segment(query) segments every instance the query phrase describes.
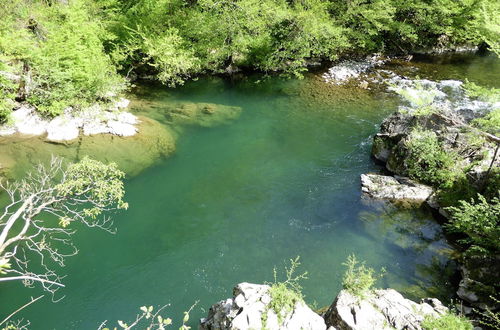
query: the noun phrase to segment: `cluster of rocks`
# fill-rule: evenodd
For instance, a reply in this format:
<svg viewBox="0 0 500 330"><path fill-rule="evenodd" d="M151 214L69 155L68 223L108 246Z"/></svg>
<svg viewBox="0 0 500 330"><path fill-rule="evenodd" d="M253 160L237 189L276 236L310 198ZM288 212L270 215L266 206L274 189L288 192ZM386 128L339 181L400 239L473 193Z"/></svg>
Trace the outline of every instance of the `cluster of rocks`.
<svg viewBox="0 0 500 330"><path fill-rule="evenodd" d="M493 135L478 131L470 126L471 121L484 115L500 105L476 100L470 100L464 93L461 82L449 80L437 82L425 80L413 81L397 77L393 81L391 89L403 91L409 104L401 107L399 111L386 118L381 125L380 130L373 139L372 155L383 164L394 176L388 176L373 174L365 174L361 176L362 191L367 197L391 201L406 206L420 205L425 202L445 217L449 216L440 203L432 187L420 184L406 178L408 174L408 142L419 132L430 132L436 137L444 151L459 155L455 165L457 170L467 170L467 179L473 187L482 188L490 168L500 168L500 157L494 158L499 139ZM472 307L481 309L490 308L487 304L492 302L487 293L493 294L498 284L490 274L498 274L500 265L498 256L494 257L466 258L460 268L462 277L456 294L470 307L463 307L464 312L470 312ZM411 110L427 102L440 111L418 114ZM476 138L475 143L471 143L471 136Z"/></svg>
<svg viewBox="0 0 500 330"><path fill-rule="evenodd" d="M11 135L17 133L28 135L40 135L47 134L47 140L56 142L61 141L70 141L76 139L82 133L87 136L99 134L111 134L119 136L131 136L137 133L137 128L138 120L136 116L121 110L128 106L129 100L122 98L113 103L106 111L103 107L97 104L85 109L77 111L71 108L66 109L63 114L51 119L47 119L40 116L34 107L28 105L24 105L12 112L10 120L7 124L0 126L0 136Z"/></svg>
<svg viewBox="0 0 500 330"><path fill-rule="evenodd" d="M468 178L473 186L480 187L484 181L488 169L491 165L500 166L500 159L494 160L496 141L492 141L490 136L472 129L469 125L472 120L482 117L494 109L500 107L500 104L471 99L467 96L462 87L462 82L454 80L432 81L423 79L417 80L412 80L397 76L390 78L389 89L404 95L407 105L401 106L399 110L384 120L381 125L380 130L373 139L372 153L373 157L385 164L386 168L396 176L362 175L362 190L370 197L392 201L401 202L405 205L421 205L425 200L429 206L439 210L442 215L447 216L446 211L440 207L436 197L432 192L432 188L412 181L407 178L408 170L406 159L408 155L407 142L411 139L415 129L433 132L445 151L450 151L463 157L456 163L457 168L468 169ZM415 109L423 105L437 109L425 114L416 113ZM471 135L481 136L483 141L474 145L470 143Z"/></svg>
<svg viewBox="0 0 500 330"><path fill-rule="evenodd" d="M280 322L275 312L267 306L272 302L269 293L270 286L246 283L240 283L233 289L233 297L214 304L210 309L206 318L201 319L199 330L242 330L246 329L295 330L356 330L379 329L397 329L420 330L422 321L427 317L438 317L447 313L448 309L437 299L423 299L419 304L407 299L396 291L391 289L373 291L362 298L354 295L345 290L341 291L327 311L321 315L313 311L303 302L297 303L294 309L282 316Z"/></svg>
<svg viewBox="0 0 500 330"><path fill-rule="evenodd" d="M421 184L417 184L403 177L409 175L406 160L408 153L407 144L414 129L428 130L434 132L444 150L464 156L456 163L457 169L469 168L468 175L471 185L480 187L484 181L488 169L491 165L496 167L500 166L500 159L494 159L495 151L495 143L488 140L488 136L484 136L484 141L472 146L469 142L471 132L463 119L457 115L448 115L440 113L434 113L424 116L407 113L397 112L383 121L380 131L375 135L372 148L372 155L378 160L384 163L387 169L399 177L393 179L371 176L363 178L363 191L374 197L391 200L399 198L402 200L415 198L420 202L424 196L428 205L439 210L442 215L446 216L446 212L442 208L431 193L432 188ZM472 131L472 135L481 133ZM400 186L394 184L396 180Z"/></svg>
<svg viewBox="0 0 500 330"><path fill-rule="evenodd" d="M366 72L375 67L381 65L386 61L379 56L375 55L374 56L370 56L363 60L356 61L352 60L345 60L331 67L327 72L323 74L323 78L326 82L339 85L344 84Z"/></svg>

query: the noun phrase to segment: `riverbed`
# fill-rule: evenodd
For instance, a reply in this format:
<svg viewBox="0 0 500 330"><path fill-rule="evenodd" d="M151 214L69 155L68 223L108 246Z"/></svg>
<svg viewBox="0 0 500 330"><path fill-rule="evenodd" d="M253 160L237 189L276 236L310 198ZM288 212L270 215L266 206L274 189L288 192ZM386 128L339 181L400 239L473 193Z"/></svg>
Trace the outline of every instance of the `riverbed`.
<svg viewBox="0 0 500 330"><path fill-rule="evenodd" d="M299 271L307 271L309 278L302 283L307 302L319 308L330 304L340 289L344 262L350 253L377 270L385 268L386 276L377 284L381 287L391 287L414 299L430 296L438 297L448 304L454 296L451 281L455 268L453 248L448 244L440 226L427 209L405 210L367 200L361 195L359 177L363 173L384 171L370 157L371 140L383 119L398 108L401 100L382 85L335 85L324 82L320 72L308 74L302 79L265 78L261 76L237 76L232 79L201 78L174 89L152 84L139 84L131 94L130 112L156 121L175 138L175 151L131 171L126 183L126 199L131 208L115 215L116 235L80 227L74 238L80 250L59 273L67 275L63 282L67 287L58 291L55 298L66 297L57 303L52 303L49 295L17 316L31 320L32 329L95 329L105 320L133 320L140 306L170 304L163 313L178 322L195 301L199 301L191 314L193 328L212 304L230 296L234 285L243 281L258 283L273 281L273 267L282 272L287 260L299 256L302 263ZM412 78L468 80L498 88L499 61L492 56L467 55L416 57L413 62L393 61L381 68L394 71ZM25 288L19 283L2 284L0 292L0 318L42 291L39 287ZM180 109L195 109L200 103L208 113L220 108L232 110L214 120L178 120L171 114ZM43 151L60 155L77 146L54 145L37 138L37 150L15 170L16 175L21 176ZM11 142L5 138L0 141L0 148L10 148ZM133 149L127 153L128 161L133 163Z"/></svg>

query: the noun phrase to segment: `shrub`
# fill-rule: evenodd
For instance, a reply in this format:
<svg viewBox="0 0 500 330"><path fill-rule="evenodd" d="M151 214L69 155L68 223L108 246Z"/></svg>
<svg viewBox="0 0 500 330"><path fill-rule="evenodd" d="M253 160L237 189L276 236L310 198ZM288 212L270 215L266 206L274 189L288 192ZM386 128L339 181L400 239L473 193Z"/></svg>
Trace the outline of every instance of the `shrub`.
<svg viewBox="0 0 500 330"><path fill-rule="evenodd" d="M466 79L464 85L463 83L463 88L468 97L479 100L487 102L500 102L500 89L496 88L489 88L481 86L469 81Z"/></svg>
<svg viewBox="0 0 500 330"><path fill-rule="evenodd" d="M484 196L478 195L477 199L468 201L461 200L458 207L450 207L446 209L451 215L450 221L445 227L452 232L464 233L468 237L462 241L470 245L469 252L490 253L498 253L500 250L500 200L497 196L488 202Z"/></svg>
<svg viewBox="0 0 500 330"><path fill-rule="evenodd" d="M23 0L14 0L0 14L0 52L7 61L13 62L21 61L32 76L32 81L28 81L31 92L27 95L28 101L37 107L41 113L51 116L61 113L66 107L83 105L105 98L107 91L117 92L123 87L123 80L116 73L110 58L104 51L103 41L107 33L97 17L93 16L88 0L75 0L65 4L57 2L30 2Z"/></svg>
<svg viewBox="0 0 500 330"><path fill-rule="evenodd" d="M381 270L381 274L377 276L374 269L369 267L366 267L364 262L359 262L354 254L348 256L347 261L342 264L347 267L347 268L342 281L343 288L349 292L354 295L362 298L369 294L370 290L372 289L378 278L382 277L386 271L383 269Z"/></svg>
<svg viewBox="0 0 500 330"><path fill-rule="evenodd" d="M290 259L290 267L285 267L285 281L281 282L278 281L276 267L274 270L274 282L270 284L269 294L271 298L271 302L267 305L267 309L262 314L262 319L263 327L264 329L267 319L267 313L270 309L274 311L278 318L278 322L281 324L284 316L293 311L296 304L303 301L303 296L301 292L302 288L300 284L300 280L307 279L307 272L295 276L296 269L300 266L299 257L294 259Z"/></svg>
<svg viewBox="0 0 500 330"><path fill-rule="evenodd" d="M472 330L473 326L469 320L462 316L456 315L452 313L448 313L444 315L439 317L427 316L422 323L422 328L425 330L451 330L449 329L458 330Z"/></svg>
<svg viewBox="0 0 500 330"><path fill-rule="evenodd" d="M472 121L472 124L480 129L492 134L499 134L500 132L500 108L496 108L490 112L485 116L481 118L478 118ZM500 91L499 94L500 96Z"/></svg>
<svg viewBox="0 0 500 330"><path fill-rule="evenodd" d="M456 167L458 156L456 153L444 150L440 145L435 132L416 129L409 136L405 143L408 153L405 163L409 176L422 182L437 186L437 187L446 189L451 187L455 181L464 176L464 172Z"/></svg>

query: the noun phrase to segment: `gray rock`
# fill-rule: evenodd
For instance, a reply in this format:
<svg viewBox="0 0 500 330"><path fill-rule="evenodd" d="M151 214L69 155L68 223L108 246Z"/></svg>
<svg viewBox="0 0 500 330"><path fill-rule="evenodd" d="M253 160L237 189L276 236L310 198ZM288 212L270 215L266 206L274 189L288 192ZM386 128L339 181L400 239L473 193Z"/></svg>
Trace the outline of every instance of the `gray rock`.
<svg viewBox="0 0 500 330"><path fill-rule="evenodd" d="M262 329L264 324L266 329L311 330L326 330L326 326L322 317L315 313L303 302L297 303L293 311L282 316L281 324L279 321L278 316L272 309L268 308L271 298L268 292L270 288L268 285L261 285L246 283L240 283L233 289L233 297L219 302L213 305L210 309L207 318L201 319L199 329L202 330L226 330ZM263 322L263 313L267 313L265 322Z"/></svg>
<svg viewBox="0 0 500 330"><path fill-rule="evenodd" d="M376 199L381 199L402 204L406 206L419 206L429 198L433 192L432 187L417 183L405 177L393 176L395 177L373 174L362 174L361 177L362 191L369 196Z"/></svg>
<svg viewBox="0 0 500 330"><path fill-rule="evenodd" d="M391 288L386 290L376 290L371 294L364 298L360 298L351 294L345 290L341 291L325 315L325 320L328 326L332 326L340 330L399 329L417 330L421 329L421 323L427 315L437 317L446 313L449 310L441 304L438 299L427 299L418 304L408 299L406 299L399 293Z"/></svg>

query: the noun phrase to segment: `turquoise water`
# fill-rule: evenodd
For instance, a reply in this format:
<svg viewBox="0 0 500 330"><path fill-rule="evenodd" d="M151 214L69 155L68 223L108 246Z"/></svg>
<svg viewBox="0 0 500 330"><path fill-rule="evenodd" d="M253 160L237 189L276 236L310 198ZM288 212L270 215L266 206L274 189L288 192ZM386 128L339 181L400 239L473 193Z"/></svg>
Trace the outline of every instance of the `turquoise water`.
<svg viewBox="0 0 500 330"><path fill-rule="evenodd" d="M365 201L360 194L359 174L382 169L370 159L371 139L383 118L395 110L399 101L392 94L355 88L326 86L315 74L300 80L269 79L257 84L252 77L233 81L211 78L188 83L184 87L173 89L144 85L137 89L132 107L135 112L148 115L168 126L165 109L177 102L206 102L242 107L242 114L231 122L212 127L186 126L173 128L178 132L177 149L175 154L127 181L126 188L130 209L115 216L118 231L116 235L83 228L74 236L80 251L78 256L71 258L63 270L65 287L54 298L65 297L62 301L53 304L47 295L41 303L32 305L19 316L30 319L33 329L96 329L103 320L132 320L141 305L170 305L164 314L176 320L182 319L182 312L199 300L191 315L193 327L212 304L230 296L234 285L244 281L260 283L273 280L273 266L281 270L288 259L300 256L302 263L300 269L309 273L309 279L302 283L307 302L320 307L330 304L341 287L342 264L351 252L377 270L384 266L388 272L378 286L396 288L414 299L431 295L449 301L452 297L449 275L453 272L452 250L446 242L438 225L427 210L398 210L386 205ZM10 283L2 286L0 293L0 317L42 292L39 288L27 289L20 284Z"/></svg>

